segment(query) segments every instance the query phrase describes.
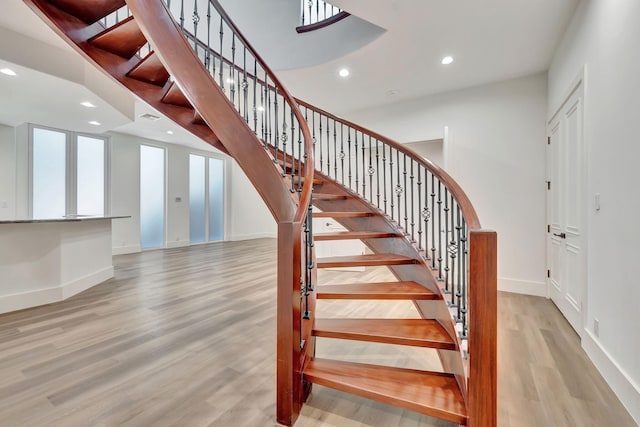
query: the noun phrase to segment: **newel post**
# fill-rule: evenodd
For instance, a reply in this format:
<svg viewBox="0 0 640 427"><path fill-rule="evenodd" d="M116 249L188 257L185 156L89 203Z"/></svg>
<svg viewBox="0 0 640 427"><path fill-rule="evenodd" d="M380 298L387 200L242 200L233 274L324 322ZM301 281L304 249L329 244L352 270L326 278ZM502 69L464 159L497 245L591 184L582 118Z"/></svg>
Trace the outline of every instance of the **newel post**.
<svg viewBox="0 0 640 427"><path fill-rule="evenodd" d="M302 373L300 340L301 328L301 321L300 280L302 272L302 224L292 222L278 223L277 312L277 359L276 363L277 393L276 416L278 423L288 426L292 426L299 414L303 401Z"/></svg>
<svg viewBox="0 0 640 427"><path fill-rule="evenodd" d="M495 427L497 423L497 234L493 231L470 231L469 282L469 315L471 319L469 331L469 364L468 405L469 427Z"/></svg>

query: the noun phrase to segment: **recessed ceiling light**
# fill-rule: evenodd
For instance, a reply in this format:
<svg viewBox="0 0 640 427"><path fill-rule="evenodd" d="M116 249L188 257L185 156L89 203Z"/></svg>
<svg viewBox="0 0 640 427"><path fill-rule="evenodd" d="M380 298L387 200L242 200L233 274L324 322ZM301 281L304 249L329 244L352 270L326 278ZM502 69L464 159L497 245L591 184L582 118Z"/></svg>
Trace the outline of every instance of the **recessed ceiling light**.
<svg viewBox="0 0 640 427"><path fill-rule="evenodd" d="M447 56L443 58L441 62L444 65L448 65L452 63L453 63L454 60L452 56Z"/></svg>
<svg viewBox="0 0 640 427"><path fill-rule="evenodd" d="M16 76L17 74L16 72L11 69L7 68L2 68L1 70L0 68L0 73L10 76Z"/></svg>
<svg viewBox="0 0 640 427"><path fill-rule="evenodd" d="M96 108L96 105L88 101L83 101L85 102L81 102L81 105L88 108Z"/></svg>
<svg viewBox="0 0 640 427"><path fill-rule="evenodd" d="M88 123L95 126L100 126L101 124L100 122L96 121L89 121Z"/></svg>
<svg viewBox="0 0 640 427"><path fill-rule="evenodd" d="M343 68L339 70L339 75L342 77L347 77L351 74L350 73L349 69L345 68Z"/></svg>
<svg viewBox="0 0 640 427"><path fill-rule="evenodd" d="M175 133L171 130L169 130L168 129L167 134L172 135Z"/></svg>

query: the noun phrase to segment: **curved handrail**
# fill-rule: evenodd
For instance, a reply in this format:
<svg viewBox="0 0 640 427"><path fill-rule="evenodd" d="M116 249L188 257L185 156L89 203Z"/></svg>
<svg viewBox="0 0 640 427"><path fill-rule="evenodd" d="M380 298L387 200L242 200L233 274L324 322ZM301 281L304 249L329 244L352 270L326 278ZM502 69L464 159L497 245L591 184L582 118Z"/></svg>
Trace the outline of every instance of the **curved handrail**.
<svg viewBox="0 0 640 427"><path fill-rule="evenodd" d="M269 77L279 89L281 93L287 101L295 115L302 131L306 150L306 161L309 164L314 164L314 157L313 142L311 134L303 115L297 106L297 101L288 91L275 74L240 31L217 0L209 0L233 31L241 40L244 45L249 49L260 64L263 69L268 73ZM294 218L294 222L302 222L307 215L308 211L308 207L311 202L313 183L314 168L305 168L304 181L302 191L299 197L299 205Z"/></svg>
<svg viewBox="0 0 640 427"><path fill-rule="evenodd" d="M351 15L347 12L341 10L340 12L332 16L317 22L309 24L303 24L295 28L298 33L304 33L313 31L321 29L327 27L340 21Z"/></svg>
<svg viewBox="0 0 640 427"><path fill-rule="evenodd" d="M372 131L354 123L336 116L302 100L296 99L299 105L314 111L320 114L350 127L364 134L370 135L379 141L384 143L409 156L417 162L422 164L445 184L453 194L463 210L467 224L471 230L477 230L481 229L481 225L474 207L467 195L457 182L446 172L441 168L429 160L421 156L414 151L404 145L374 131Z"/></svg>

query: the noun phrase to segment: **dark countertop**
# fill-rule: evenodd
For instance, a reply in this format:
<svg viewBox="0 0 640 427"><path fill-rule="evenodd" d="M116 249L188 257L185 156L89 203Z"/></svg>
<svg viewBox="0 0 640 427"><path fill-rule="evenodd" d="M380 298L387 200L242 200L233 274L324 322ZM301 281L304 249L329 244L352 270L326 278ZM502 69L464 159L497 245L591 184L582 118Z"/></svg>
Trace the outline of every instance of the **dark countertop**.
<svg viewBox="0 0 640 427"><path fill-rule="evenodd" d="M69 216L57 218L41 219L33 219L33 218L9 220L0 220L0 224L16 224L39 223L64 222L78 222L82 221L103 220L121 219L126 218L130 218L130 216L95 216L81 215L75 216Z"/></svg>

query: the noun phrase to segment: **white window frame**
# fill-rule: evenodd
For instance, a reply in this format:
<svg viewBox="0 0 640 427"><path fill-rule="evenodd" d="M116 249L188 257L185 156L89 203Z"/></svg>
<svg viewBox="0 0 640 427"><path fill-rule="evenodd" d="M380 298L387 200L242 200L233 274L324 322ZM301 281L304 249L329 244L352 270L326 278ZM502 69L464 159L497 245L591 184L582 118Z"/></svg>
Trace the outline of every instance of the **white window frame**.
<svg viewBox="0 0 640 427"><path fill-rule="evenodd" d="M110 137L81 132L75 132L47 126L32 124L28 124L28 177L29 181L28 196L28 213L29 217L33 217L33 187L34 181L33 156L34 152L33 147L33 137L35 129L48 130L65 134L66 159L65 172L66 181L65 208L65 216L73 216L77 215L77 159L78 137L82 136L90 138L102 140L104 144L104 216L109 216L111 212L111 144Z"/></svg>

